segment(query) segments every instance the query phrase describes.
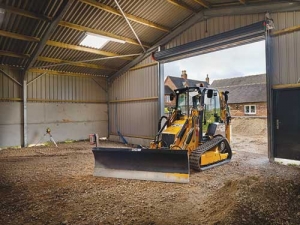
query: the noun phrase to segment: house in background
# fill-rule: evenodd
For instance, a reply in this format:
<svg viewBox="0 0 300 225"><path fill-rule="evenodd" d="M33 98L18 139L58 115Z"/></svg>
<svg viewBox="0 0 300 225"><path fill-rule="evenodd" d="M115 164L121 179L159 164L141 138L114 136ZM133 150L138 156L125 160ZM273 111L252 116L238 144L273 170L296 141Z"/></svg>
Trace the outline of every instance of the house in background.
<svg viewBox="0 0 300 225"><path fill-rule="evenodd" d="M203 81L188 79L188 74L187 76L186 70L183 70L181 76L182 77L179 77L167 76L164 83L165 87L165 94L164 98L165 102L165 108L175 106L176 104L176 98L174 98L172 102L170 99L170 95L171 93L175 94L174 91L175 90L180 88L197 86L199 87L202 83L204 87L208 87L209 85L209 79L208 74L205 81Z"/></svg>
<svg viewBox="0 0 300 225"><path fill-rule="evenodd" d="M164 88L165 90L164 96L165 108L168 107L174 106L174 104L173 103L177 101L174 101L174 98L172 102L170 99L170 95L173 94L175 95L174 91L168 86L166 84Z"/></svg>
<svg viewBox="0 0 300 225"><path fill-rule="evenodd" d="M266 77L265 73L260 75L255 75L240 77L225 79L218 80L214 80L210 87L216 88L220 91L229 91L229 99L228 101L231 113L231 116L267 116L267 107L266 84Z"/></svg>

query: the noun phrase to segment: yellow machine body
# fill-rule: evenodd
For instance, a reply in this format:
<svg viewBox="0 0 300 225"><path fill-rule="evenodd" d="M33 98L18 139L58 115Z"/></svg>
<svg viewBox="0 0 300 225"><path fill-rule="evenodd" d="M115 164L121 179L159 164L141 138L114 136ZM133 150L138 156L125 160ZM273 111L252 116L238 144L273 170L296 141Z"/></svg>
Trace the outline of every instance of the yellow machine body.
<svg viewBox="0 0 300 225"><path fill-rule="evenodd" d="M211 88L195 87L186 88L175 90L176 96L176 106L173 111L162 125L162 120L160 120L159 130L155 138L150 144L149 148L123 149L95 148L93 150L95 158L95 166L94 175L99 176L147 180L185 183L189 182L190 169L200 171L229 162L231 158L230 137L230 115L227 103L228 98L227 94Z"/></svg>
<svg viewBox="0 0 300 225"><path fill-rule="evenodd" d="M209 165L217 162L221 160L223 160L227 159L228 155L228 153L219 153L221 152L217 149L215 150L210 150L206 152L202 155L201 156L201 166Z"/></svg>

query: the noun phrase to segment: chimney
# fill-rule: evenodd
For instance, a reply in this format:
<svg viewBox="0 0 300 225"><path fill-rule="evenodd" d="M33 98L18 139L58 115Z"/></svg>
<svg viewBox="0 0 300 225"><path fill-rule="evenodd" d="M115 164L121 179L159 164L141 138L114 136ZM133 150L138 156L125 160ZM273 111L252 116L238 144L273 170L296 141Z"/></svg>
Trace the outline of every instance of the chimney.
<svg viewBox="0 0 300 225"><path fill-rule="evenodd" d="M185 78L183 79L187 80L187 75L186 70L183 70L181 76L181 78Z"/></svg>
<svg viewBox="0 0 300 225"><path fill-rule="evenodd" d="M209 78L207 73L206 81L209 85Z"/></svg>

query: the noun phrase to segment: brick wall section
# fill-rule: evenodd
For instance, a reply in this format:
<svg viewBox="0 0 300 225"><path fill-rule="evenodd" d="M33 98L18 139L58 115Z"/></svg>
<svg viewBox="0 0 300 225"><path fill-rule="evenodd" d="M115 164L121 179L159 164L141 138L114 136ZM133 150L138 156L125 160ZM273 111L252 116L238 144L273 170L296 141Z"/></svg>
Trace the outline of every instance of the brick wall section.
<svg viewBox="0 0 300 225"><path fill-rule="evenodd" d="M167 77L164 83L164 85L171 87L169 88L173 90L177 89L177 88L174 84L169 77ZM174 98L172 102L166 102L166 94L164 98L165 106L165 107L169 107L177 105L176 104L176 98Z"/></svg>
<svg viewBox="0 0 300 225"><path fill-rule="evenodd" d="M255 116L267 116L267 103L265 102L261 102L259 103L239 103L229 104L230 108L231 116L250 116L248 117ZM256 107L256 114L245 114L244 110L244 106L247 105L255 105Z"/></svg>
<svg viewBox="0 0 300 225"><path fill-rule="evenodd" d="M167 77L164 83L164 85L171 87L169 88L173 90L177 89L177 88L174 84L169 77Z"/></svg>

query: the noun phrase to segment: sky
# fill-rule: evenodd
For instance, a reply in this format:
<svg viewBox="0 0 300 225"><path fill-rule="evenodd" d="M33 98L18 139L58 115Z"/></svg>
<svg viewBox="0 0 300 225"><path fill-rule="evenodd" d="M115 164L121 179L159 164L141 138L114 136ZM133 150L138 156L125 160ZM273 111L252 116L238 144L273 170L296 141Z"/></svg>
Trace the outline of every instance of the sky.
<svg viewBox="0 0 300 225"><path fill-rule="evenodd" d="M219 51L205 54L193 57L164 64L164 73L165 77L170 76L180 77L182 70L186 70L189 79L205 81L206 76L208 73L210 80L210 84L215 80L236 77L259 74L264 74L266 70L265 53L265 41L261 41L250 44L240 46Z"/></svg>

